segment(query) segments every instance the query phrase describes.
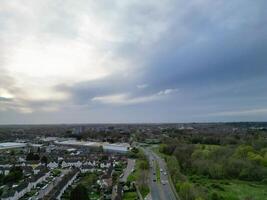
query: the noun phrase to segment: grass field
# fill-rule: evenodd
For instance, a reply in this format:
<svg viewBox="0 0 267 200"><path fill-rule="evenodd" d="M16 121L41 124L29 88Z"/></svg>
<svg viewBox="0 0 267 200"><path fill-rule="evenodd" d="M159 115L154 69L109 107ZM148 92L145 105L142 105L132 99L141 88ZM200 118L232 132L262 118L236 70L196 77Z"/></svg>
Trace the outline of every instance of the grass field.
<svg viewBox="0 0 267 200"><path fill-rule="evenodd" d="M134 200L138 199L137 193L135 192L125 192L123 196L123 200Z"/></svg>
<svg viewBox="0 0 267 200"><path fill-rule="evenodd" d="M224 196L226 200L227 199L231 200L232 199L237 199L241 200L244 199L263 200L267 200L267 185L263 185L247 183L243 182L231 182L230 185L225 186L225 192L221 192L222 196Z"/></svg>
<svg viewBox="0 0 267 200"><path fill-rule="evenodd" d="M216 193L224 199L227 200L247 200L245 199L252 200L267 200L267 185L259 183L250 182L234 180L213 180L205 178L194 176L193 177L189 177L189 178L196 186L200 186L205 188L205 189L211 198L212 194L212 193Z"/></svg>

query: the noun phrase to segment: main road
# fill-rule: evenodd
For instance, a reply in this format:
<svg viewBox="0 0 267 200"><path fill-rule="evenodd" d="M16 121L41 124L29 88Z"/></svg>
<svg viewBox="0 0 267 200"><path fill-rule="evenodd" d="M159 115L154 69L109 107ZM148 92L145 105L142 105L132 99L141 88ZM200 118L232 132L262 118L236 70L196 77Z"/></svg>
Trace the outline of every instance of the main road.
<svg viewBox="0 0 267 200"><path fill-rule="evenodd" d="M169 182L168 174L166 164L164 160L162 159L151 150L147 148L143 149L146 155L149 159L150 167L150 178L149 183L150 181L151 196L152 200L177 200L177 199L173 191ZM161 172L160 173L160 183L157 179L157 163L159 167Z"/></svg>

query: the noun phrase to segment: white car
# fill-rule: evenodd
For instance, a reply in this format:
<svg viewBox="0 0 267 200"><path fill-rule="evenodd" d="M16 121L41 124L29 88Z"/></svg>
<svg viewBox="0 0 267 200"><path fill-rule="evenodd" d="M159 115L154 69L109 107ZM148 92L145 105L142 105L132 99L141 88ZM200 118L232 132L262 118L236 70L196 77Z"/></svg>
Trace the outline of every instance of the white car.
<svg viewBox="0 0 267 200"><path fill-rule="evenodd" d="M162 185L165 185L169 182L167 181L162 181L164 180L161 181Z"/></svg>

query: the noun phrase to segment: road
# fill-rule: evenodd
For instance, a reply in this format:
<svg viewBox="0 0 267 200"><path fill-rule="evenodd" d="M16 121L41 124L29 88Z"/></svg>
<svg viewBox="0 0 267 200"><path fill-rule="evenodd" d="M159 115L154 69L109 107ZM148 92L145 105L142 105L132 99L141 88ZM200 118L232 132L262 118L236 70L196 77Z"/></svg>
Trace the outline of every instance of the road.
<svg viewBox="0 0 267 200"><path fill-rule="evenodd" d="M128 159L127 162L127 166L123 173L123 177L121 179L122 182L127 182L127 179L130 174L131 174L134 169L135 165L135 160L133 159Z"/></svg>
<svg viewBox="0 0 267 200"><path fill-rule="evenodd" d="M167 168L164 160L162 159L152 151L149 149L145 148L144 151L147 156L148 156L151 169L150 170L150 181L149 179L150 184L151 194L152 200L176 200L176 198L174 192L173 192L168 179L168 175L165 174L166 171L167 173ZM160 174L160 182L157 182L156 173L156 163L158 163L159 167L160 168L162 172Z"/></svg>

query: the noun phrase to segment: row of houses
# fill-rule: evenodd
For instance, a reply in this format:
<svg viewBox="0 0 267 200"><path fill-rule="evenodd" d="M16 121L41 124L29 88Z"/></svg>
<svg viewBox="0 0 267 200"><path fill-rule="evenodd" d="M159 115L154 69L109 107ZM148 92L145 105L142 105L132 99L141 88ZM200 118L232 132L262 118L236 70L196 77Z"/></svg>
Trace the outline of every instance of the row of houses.
<svg viewBox="0 0 267 200"><path fill-rule="evenodd" d="M81 171L77 168L73 168L66 174L65 174L57 184L58 185L55 185L49 193L42 198L45 200L47 199L60 200L62 195L65 191L69 185L71 185L76 178L80 172Z"/></svg>
<svg viewBox="0 0 267 200"><path fill-rule="evenodd" d="M46 179L50 174L50 172L40 171L40 172L30 178L27 179L23 181L17 186L13 188L9 189L2 194L1 199L2 200L17 200L24 196L26 193L31 191L32 189L36 187L38 183L40 183Z"/></svg>

